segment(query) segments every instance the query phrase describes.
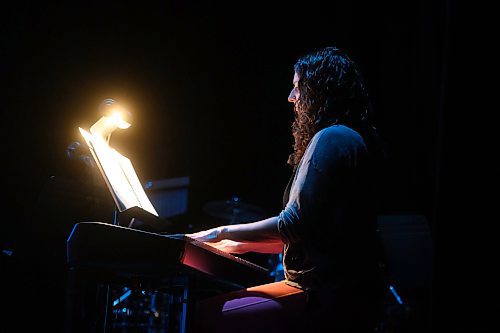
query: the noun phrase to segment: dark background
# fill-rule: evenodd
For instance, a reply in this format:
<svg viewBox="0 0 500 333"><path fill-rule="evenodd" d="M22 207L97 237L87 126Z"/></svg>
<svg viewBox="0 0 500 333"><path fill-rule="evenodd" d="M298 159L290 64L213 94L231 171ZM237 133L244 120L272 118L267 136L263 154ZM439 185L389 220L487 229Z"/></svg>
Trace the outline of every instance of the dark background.
<svg viewBox="0 0 500 333"><path fill-rule="evenodd" d="M387 145L388 163L380 179L380 214L424 215L428 221L436 256L432 309L440 309L439 231L445 228L448 209L443 200L449 179L442 178L448 165L450 97L454 87L449 83L453 66L454 9L446 0L405 2L332 1L327 4L312 2L300 6L290 3L273 7L264 2L242 2L227 6L203 1L167 1L160 3L87 2L60 5L25 2L3 8L0 63L2 87L3 188L9 189L4 209L10 216L3 224L1 235L2 249L13 250L13 255L5 258L12 301L6 301L13 312L22 318L38 313L37 319L57 330L62 321L63 303L58 301L64 287L64 274L61 270L67 233L76 221L109 218L100 212L90 211L81 183L85 170L65 155L68 144L79 139L78 127L89 128L99 117L97 107L104 98L113 98L125 104L134 115L133 127L113 134L112 143L123 155L130 156L141 179L146 180L190 176L190 212L198 212L204 203L236 196L273 214L280 210L282 193L290 175L286 162L292 143L290 132L292 105L286 101L292 85L293 65L297 57L318 47L334 45L346 50L359 65L365 77L375 110L374 121ZM192 222L195 228L204 228L201 220ZM431 317L427 329L437 331ZM44 304L50 299L56 304L48 309ZM65 186L75 191L55 192Z"/></svg>

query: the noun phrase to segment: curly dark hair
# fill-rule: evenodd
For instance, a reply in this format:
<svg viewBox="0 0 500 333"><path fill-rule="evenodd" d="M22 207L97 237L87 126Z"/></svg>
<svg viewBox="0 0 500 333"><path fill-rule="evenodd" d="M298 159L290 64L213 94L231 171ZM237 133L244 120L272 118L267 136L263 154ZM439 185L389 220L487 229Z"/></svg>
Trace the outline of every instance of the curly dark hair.
<svg viewBox="0 0 500 333"><path fill-rule="evenodd" d="M356 65L347 54L336 47L327 47L300 57L294 65L294 70L299 75L298 87L300 95L294 106L295 116L292 126L292 133L294 138L293 153L289 155L288 163L292 166L297 166L314 134L323 128L335 124L344 124L351 127L356 127L363 122L367 122L371 107L363 79Z"/></svg>

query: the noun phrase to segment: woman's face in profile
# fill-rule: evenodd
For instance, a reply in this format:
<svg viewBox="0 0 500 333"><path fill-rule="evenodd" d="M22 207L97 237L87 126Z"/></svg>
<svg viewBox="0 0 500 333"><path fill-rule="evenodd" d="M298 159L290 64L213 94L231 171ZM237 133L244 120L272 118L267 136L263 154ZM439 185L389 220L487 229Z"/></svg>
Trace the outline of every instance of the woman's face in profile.
<svg viewBox="0 0 500 333"><path fill-rule="evenodd" d="M299 77L297 73L295 71L293 79L293 88L290 93L288 97L288 101L292 103L296 103L300 95L299 89L298 87Z"/></svg>

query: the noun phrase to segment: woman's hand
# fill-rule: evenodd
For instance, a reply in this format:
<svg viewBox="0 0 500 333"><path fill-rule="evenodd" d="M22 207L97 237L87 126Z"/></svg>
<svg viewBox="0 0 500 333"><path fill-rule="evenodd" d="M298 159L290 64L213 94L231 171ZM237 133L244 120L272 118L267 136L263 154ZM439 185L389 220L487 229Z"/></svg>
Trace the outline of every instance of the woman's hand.
<svg viewBox="0 0 500 333"><path fill-rule="evenodd" d="M235 241L228 239L222 239L221 241L215 242L206 243L206 244L228 253L237 254L241 254L249 252L263 253L268 254L274 254L281 253L283 249L283 242L241 242Z"/></svg>
<svg viewBox="0 0 500 333"><path fill-rule="evenodd" d="M205 230L190 234L186 234L186 236L194 239L201 242L208 242L212 243L214 242L218 242L224 239L224 227L217 227L211 229Z"/></svg>
<svg viewBox="0 0 500 333"><path fill-rule="evenodd" d="M245 253L251 251L251 247L245 245L249 245L248 243L244 243L231 240L227 239L223 239L220 241L206 244L225 252L235 254L240 254Z"/></svg>
<svg viewBox="0 0 500 333"><path fill-rule="evenodd" d="M194 239L201 242L204 242L213 247L224 252L230 253L237 254L248 252L245 248L245 243L235 241L227 239L223 239L223 227L217 227L211 229L205 230L190 234L186 234L187 237Z"/></svg>
<svg viewBox="0 0 500 333"><path fill-rule="evenodd" d="M225 252L239 254L248 252L269 253L281 253L283 247L283 243L280 237L277 227L277 217L272 217L267 219L250 223L222 226L184 235L197 241L203 242Z"/></svg>

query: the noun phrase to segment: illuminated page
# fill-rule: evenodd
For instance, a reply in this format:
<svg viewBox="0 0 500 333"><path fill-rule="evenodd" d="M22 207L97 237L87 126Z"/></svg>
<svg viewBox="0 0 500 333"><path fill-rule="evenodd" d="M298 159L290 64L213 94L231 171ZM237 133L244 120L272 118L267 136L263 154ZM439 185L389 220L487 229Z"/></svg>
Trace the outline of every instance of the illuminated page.
<svg viewBox="0 0 500 333"><path fill-rule="evenodd" d="M115 150L113 151L124 175L127 180L129 185L133 192L135 201L133 201L134 205L127 205L127 208L130 208L134 206L137 206L157 216L158 214L147 196L130 160L126 157L122 155Z"/></svg>
<svg viewBox="0 0 500 333"><path fill-rule="evenodd" d="M87 142L95 159L106 179L109 187L113 194L120 211L134 207L139 207L147 211L156 216L159 216L146 194L130 160L108 145L106 141L99 135L92 135L86 131L80 128L80 131Z"/></svg>

